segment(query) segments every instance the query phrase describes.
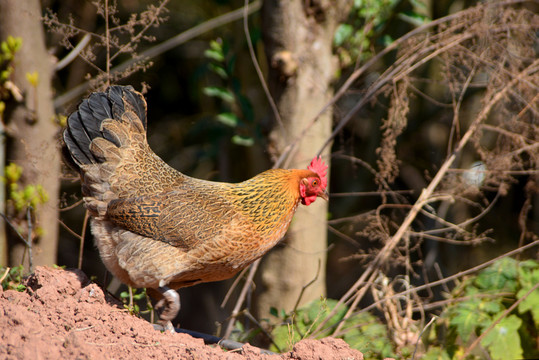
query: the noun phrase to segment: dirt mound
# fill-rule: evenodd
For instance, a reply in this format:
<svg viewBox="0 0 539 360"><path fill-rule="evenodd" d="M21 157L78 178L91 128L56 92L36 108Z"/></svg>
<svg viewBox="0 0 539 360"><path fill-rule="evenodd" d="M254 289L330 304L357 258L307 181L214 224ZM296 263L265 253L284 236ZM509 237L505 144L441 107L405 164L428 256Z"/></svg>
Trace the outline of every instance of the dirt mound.
<svg viewBox="0 0 539 360"><path fill-rule="evenodd" d="M174 334L157 332L148 322L126 313L118 303L107 297L97 285L90 282L83 272L76 270L67 271L39 266L25 281L26 289L23 293L12 290L3 291L0 286L0 358L7 359L196 359L364 359L359 351L351 349L345 342L339 339L328 338L320 340L304 340L296 344L292 352L279 355L261 355L259 349L247 344L239 351L225 351L218 347L205 345L203 340L194 338L186 334Z"/></svg>

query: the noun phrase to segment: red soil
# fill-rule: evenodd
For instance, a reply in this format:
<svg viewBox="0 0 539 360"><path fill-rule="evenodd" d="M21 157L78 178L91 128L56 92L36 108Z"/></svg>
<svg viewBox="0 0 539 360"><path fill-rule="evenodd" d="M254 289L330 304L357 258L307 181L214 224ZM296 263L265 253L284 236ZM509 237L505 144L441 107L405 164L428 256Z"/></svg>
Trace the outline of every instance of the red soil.
<svg viewBox="0 0 539 360"><path fill-rule="evenodd" d="M364 359L359 351L352 349L342 340L331 338L319 340L303 340L296 344L292 352L276 355L261 355L259 349L247 344L239 351L226 351L217 346L205 345L203 341L186 334L174 334L157 332L149 322L126 313L115 300L107 297L97 285L89 281L85 274L77 270L68 271L39 266L32 275L25 279L26 290L22 292L11 290L3 291L0 285L0 358L5 359L183 359L303 359Z"/></svg>

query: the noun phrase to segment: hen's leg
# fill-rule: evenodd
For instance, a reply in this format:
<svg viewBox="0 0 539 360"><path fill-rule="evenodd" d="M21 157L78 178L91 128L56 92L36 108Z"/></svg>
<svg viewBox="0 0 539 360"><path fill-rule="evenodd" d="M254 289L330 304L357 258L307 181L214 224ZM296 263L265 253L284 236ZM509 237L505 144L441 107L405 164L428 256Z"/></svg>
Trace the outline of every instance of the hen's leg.
<svg viewBox="0 0 539 360"><path fill-rule="evenodd" d="M174 332L174 328L171 322L176 316L180 309L180 300L178 292L172 289L167 286L162 286L155 289L147 289L151 298L153 299L154 307L157 311L159 315L159 322L165 329L169 331Z"/></svg>

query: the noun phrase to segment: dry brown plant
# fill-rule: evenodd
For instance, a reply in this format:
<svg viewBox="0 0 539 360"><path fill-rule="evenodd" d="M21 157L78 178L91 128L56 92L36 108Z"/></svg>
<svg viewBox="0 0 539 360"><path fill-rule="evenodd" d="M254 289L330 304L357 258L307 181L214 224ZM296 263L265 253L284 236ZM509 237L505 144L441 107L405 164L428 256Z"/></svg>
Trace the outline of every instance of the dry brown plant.
<svg viewBox="0 0 539 360"><path fill-rule="evenodd" d="M130 17L123 21L118 17L119 12L117 2L113 0L96 0L91 3L95 6L96 12L102 19L105 25L103 33L96 33L88 31L77 26L74 18L70 15L66 23L59 19L57 14L48 9L43 19L44 23L50 31L59 35L60 39L60 44L68 50L75 50L74 54L84 60L92 71L86 75L86 79L91 81L91 90L99 90L126 78L135 72L144 71L153 64L150 60L138 54L138 47L143 42L154 42L156 38L147 34L150 29L160 26L166 19L166 5L169 0L160 0L153 4L149 4L144 11L138 14L132 13ZM134 60L130 66L120 72L110 72L113 66L121 62L126 55L130 59ZM80 38L78 45L74 44Z"/></svg>
<svg viewBox="0 0 539 360"><path fill-rule="evenodd" d="M333 135L338 133L362 106L382 97L390 99L387 118L381 124L382 139L378 150L377 173L374 180L386 194L376 211L349 217L344 221L356 221L360 216L365 226L360 232L341 234L350 242L363 237L380 244L379 250L356 255L367 265L365 270L327 318L331 318L342 304L349 305L344 320L357 313L359 303L369 292L393 333L402 335L394 341L403 346L418 340L419 332L428 321L423 316L420 322L412 320L411 311L423 311L430 298L421 298L417 292L448 284L445 277L417 288L408 281L423 264L421 259L420 246L425 239L460 245L475 245L492 240L488 231L480 231L477 225L518 178L527 178L527 200L520 214L520 246L530 241L532 246L537 246L537 237L527 228L525 219L532 206L532 196L537 193L539 158L539 75L539 63L536 52L536 32L539 28L539 16L525 9L510 7L520 1L503 1L479 5L422 26L394 43L390 50L398 48L397 59L366 90L358 104L338 122ZM434 174L425 174L425 186L412 205L388 188L399 174L398 138L407 126L411 100L419 96L436 106L452 111L452 122L447 139L447 153ZM450 104L418 89L428 82L434 82L449 95ZM335 97L340 97L376 60L358 68ZM449 216L451 209L466 208L468 216L457 220ZM481 98L474 109L463 109L470 94ZM393 280L390 275L397 269L404 269L404 275ZM331 332L338 336L343 329L344 321ZM327 326L324 321L314 333L319 333ZM429 219L431 227L425 227L420 219Z"/></svg>
<svg viewBox="0 0 539 360"><path fill-rule="evenodd" d="M534 48L539 22L539 16L523 8L515 9L510 7L524 2L520 0L509 0L481 4L423 25L398 39L353 72L330 101L321 108L311 125L353 87L356 82L390 52L398 50L397 58L363 93L356 105L337 121L332 134L318 153L322 152L363 107L383 97L391 99L387 117L381 124L382 139L378 151L377 169L353 156L334 154L334 158L346 158L371 172L383 202L375 211L330 220L328 229L345 241L355 245L361 237L382 245L380 250L360 251L347 259L359 259L367 265L364 272L310 336L315 337L330 330L335 337L343 334L345 321L360 312L378 308L385 318L395 343L404 347L420 340L420 334L434 319L427 320L425 312L446 305L447 301L429 303L434 288L442 286L444 291L449 291L448 284L483 269L502 257L514 256L539 245L539 238L527 228L525 219L532 206L532 196L537 193L539 133L538 114L539 64ZM409 280L422 265L420 248L425 239L457 245L469 246L492 240L488 231L479 231L477 224L507 192L518 176L528 176L527 199L520 215L520 248L453 275L444 277L438 269L439 279L414 287ZM423 97L437 106L451 110L453 119L447 142L447 155L435 174L425 174L426 186L413 204L408 203L401 190L393 190L391 185L399 174L399 159L396 148L399 136L406 129L412 96ZM434 80L424 78L423 70L429 67L438 68L437 86L445 87L452 101L445 103L419 90L419 84ZM238 315L252 282L258 263L251 267L231 318ZM481 96L480 105L471 118L461 107L472 90ZM450 208L460 206L468 208L471 215L455 223L448 215ZM337 327L327 328L327 323L340 309L340 305L348 305L348 311ZM368 292L375 299L371 306L358 310L358 305ZM426 230L418 219L420 215L437 225ZM393 279L388 274L396 268L404 268L405 274ZM472 164L464 162L464 154L471 154L476 161ZM338 230L335 225L346 224L350 232ZM426 290L430 295L426 299L418 294ZM420 320L413 320L413 314L420 312ZM292 141L287 150L293 149L297 141ZM490 191L494 196L485 196Z"/></svg>

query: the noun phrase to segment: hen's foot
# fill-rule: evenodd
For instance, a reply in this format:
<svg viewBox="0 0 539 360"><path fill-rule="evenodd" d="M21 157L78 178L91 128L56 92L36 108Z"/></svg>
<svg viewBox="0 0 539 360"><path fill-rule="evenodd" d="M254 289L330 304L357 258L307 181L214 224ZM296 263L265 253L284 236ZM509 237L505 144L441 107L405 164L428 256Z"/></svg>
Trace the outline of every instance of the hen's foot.
<svg viewBox="0 0 539 360"><path fill-rule="evenodd" d="M158 313L160 318L159 323L168 331L174 332L174 328L171 322L176 316L180 309L180 298L178 292L166 286L164 286L157 288L163 297L155 304L155 308Z"/></svg>

